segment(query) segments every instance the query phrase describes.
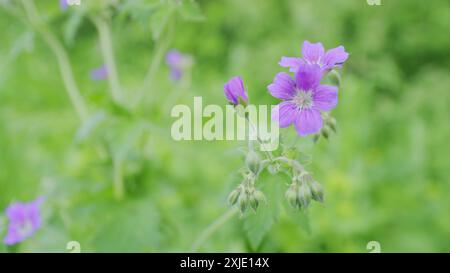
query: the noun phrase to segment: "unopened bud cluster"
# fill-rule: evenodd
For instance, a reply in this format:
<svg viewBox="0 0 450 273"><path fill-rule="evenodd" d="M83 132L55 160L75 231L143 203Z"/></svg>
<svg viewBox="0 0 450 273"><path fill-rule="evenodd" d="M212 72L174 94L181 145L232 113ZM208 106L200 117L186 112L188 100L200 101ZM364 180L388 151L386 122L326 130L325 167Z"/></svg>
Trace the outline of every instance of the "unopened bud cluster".
<svg viewBox="0 0 450 273"><path fill-rule="evenodd" d="M293 208L306 210L310 204L312 200L323 203L324 198L323 189L320 183L314 180L310 174L303 172L293 178L292 184L291 184L286 192L285 196L288 202Z"/></svg>
<svg viewBox="0 0 450 273"><path fill-rule="evenodd" d="M228 203L233 206L233 205L237 205L242 215L250 208L255 212L260 204L266 201L264 194L259 190L254 187L254 181L251 180L253 176L251 175L245 179L238 187L229 194L228 199Z"/></svg>
<svg viewBox="0 0 450 273"><path fill-rule="evenodd" d="M319 133L314 136L314 141L317 141L321 136L325 138L326 139L328 139L333 132L335 133L337 129L337 123L335 118L330 116L324 118L324 124L322 128Z"/></svg>

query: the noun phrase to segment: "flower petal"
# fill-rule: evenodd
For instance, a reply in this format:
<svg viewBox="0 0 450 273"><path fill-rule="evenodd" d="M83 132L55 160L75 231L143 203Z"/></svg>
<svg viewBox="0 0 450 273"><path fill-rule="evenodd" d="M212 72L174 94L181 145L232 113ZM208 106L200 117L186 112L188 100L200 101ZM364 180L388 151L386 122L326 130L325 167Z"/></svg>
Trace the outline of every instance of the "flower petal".
<svg viewBox="0 0 450 273"><path fill-rule="evenodd" d="M166 63L171 67L179 67L183 57L182 58L182 54L179 51L175 49L171 49L166 55Z"/></svg>
<svg viewBox="0 0 450 273"><path fill-rule="evenodd" d="M295 73L297 71L299 66L304 62L301 58L291 57L282 57L279 63L280 66L284 67L288 67L290 68L290 72L294 72Z"/></svg>
<svg viewBox="0 0 450 273"><path fill-rule="evenodd" d="M293 103L289 102L283 102L275 106L272 110L272 120L276 121L279 123L279 127L284 128L290 126L295 120L299 110L297 106Z"/></svg>
<svg viewBox="0 0 450 273"><path fill-rule="evenodd" d="M288 73L282 72L276 75L274 79L273 83L268 86L268 89L271 95L279 99L286 100L291 99L294 95L296 91L295 89L296 85L295 81L292 78Z"/></svg>
<svg viewBox="0 0 450 273"><path fill-rule="evenodd" d="M224 86L224 92L226 97L230 103L237 105L239 102L239 98L240 98L246 102L248 101L248 97L246 92L244 86L242 78L238 77L232 77Z"/></svg>
<svg viewBox="0 0 450 273"><path fill-rule="evenodd" d="M94 80L102 80L107 78L108 76L108 69L106 65L102 65L101 67L91 70L90 75L91 73L91 79Z"/></svg>
<svg viewBox="0 0 450 273"><path fill-rule="evenodd" d="M320 85L314 90L313 95L313 103L314 107L320 110L325 111L329 111L336 107L338 100L338 88L334 86L328 85Z"/></svg>
<svg viewBox="0 0 450 273"><path fill-rule="evenodd" d="M297 116L296 120L295 121L295 126L297 133L301 136L306 136L306 135L318 133L321 129L323 125L323 121L321 115L319 111L315 109L302 109Z"/></svg>
<svg viewBox="0 0 450 273"><path fill-rule="evenodd" d="M322 72L320 66L316 64L304 64L299 67L299 68L296 74L296 77L297 87L302 90L305 91L311 90L315 88L319 85L322 76Z"/></svg>
<svg viewBox="0 0 450 273"><path fill-rule="evenodd" d="M325 55L323 62L326 68L327 69L331 69L335 67L336 66L340 66L347 60L349 55L345 50L346 49L342 46L338 46L338 47L328 50Z"/></svg>
<svg viewBox="0 0 450 273"><path fill-rule="evenodd" d="M309 63L317 63L324 57L325 51L323 45L320 43L310 43L309 41L305 41L303 44L302 51L302 55L305 60Z"/></svg>

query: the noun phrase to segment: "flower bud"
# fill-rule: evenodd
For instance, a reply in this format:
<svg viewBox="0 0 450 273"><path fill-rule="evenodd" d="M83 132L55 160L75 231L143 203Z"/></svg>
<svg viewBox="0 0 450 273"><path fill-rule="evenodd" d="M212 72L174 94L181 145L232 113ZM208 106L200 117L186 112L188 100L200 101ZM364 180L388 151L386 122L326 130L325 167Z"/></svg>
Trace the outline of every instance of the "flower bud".
<svg viewBox="0 0 450 273"><path fill-rule="evenodd" d="M306 183L302 183L299 188L298 191L298 201L301 206L305 209L309 206L310 201L312 197L312 195L311 191L309 187Z"/></svg>
<svg viewBox="0 0 450 273"><path fill-rule="evenodd" d="M231 205L237 204L235 203L237 202L241 192L241 188L240 187L236 189L231 192L228 197L228 203Z"/></svg>
<svg viewBox="0 0 450 273"><path fill-rule="evenodd" d="M256 198L260 204L261 202L266 203L266 198L265 196L261 191L257 190L254 193L255 198Z"/></svg>
<svg viewBox="0 0 450 273"><path fill-rule="evenodd" d="M317 142L320 138L320 134L315 134L313 138L313 142Z"/></svg>
<svg viewBox="0 0 450 273"><path fill-rule="evenodd" d="M332 130L335 132L337 131L337 122L335 118L331 117L330 117L328 121L328 125L331 129Z"/></svg>
<svg viewBox="0 0 450 273"><path fill-rule="evenodd" d="M328 139L330 134L330 131L328 126L324 126L321 131L322 136L326 139Z"/></svg>
<svg viewBox="0 0 450 273"><path fill-rule="evenodd" d="M297 196L297 186L294 182L293 185L292 183L287 191L286 190L285 197L290 205L294 208L296 208L298 207Z"/></svg>
<svg viewBox="0 0 450 273"><path fill-rule="evenodd" d="M251 208L255 213L259 205L259 201L258 200L254 194L251 194L249 197L249 203Z"/></svg>
<svg viewBox="0 0 450 273"><path fill-rule="evenodd" d="M249 151L247 154L245 162L249 170L255 174L258 174L260 170L260 162L261 164L260 156L254 151Z"/></svg>
<svg viewBox="0 0 450 273"><path fill-rule="evenodd" d="M244 214L248 206L249 199L248 194L248 193L244 191L240 195L238 201L239 208L241 213Z"/></svg>
<svg viewBox="0 0 450 273"><path fill-rule="evenodd" d="M246 105L248 102L248 96L246 91L244 85L242 78L238 77L232 77L224 86L224 92L226 97L229 102L230 103L234 105Z"/></svg>
<svg viewBox="0 0 450 273"><path fill-rule="evenodd" d="M324 193L322 185L316 181L313 181L310 186L312 197L315 200L319 202L323 203L324 197Z"/></svg>
<svg viewBox="0 0 450 273"><path fill-rule="evenodd" d="M339 72L335 70L331 70L329 74L328 72L328 77L332 85L338 86L339 87L341 83L341 77Z"/></svg>

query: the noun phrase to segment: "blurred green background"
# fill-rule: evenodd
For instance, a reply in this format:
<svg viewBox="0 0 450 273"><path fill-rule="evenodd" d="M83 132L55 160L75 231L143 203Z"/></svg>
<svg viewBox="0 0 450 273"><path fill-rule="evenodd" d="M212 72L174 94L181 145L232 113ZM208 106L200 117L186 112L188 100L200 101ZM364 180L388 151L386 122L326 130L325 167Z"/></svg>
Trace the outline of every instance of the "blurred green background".
<svg viewBox="0 0 450 273"><path fill-rule="evenodd" d="M41 25L29 25L20 1L3 1L0 17L0 211L14 201L30 201L41 195L47 197L42 209L44 224L36 234L22 243L16 250L24 252L51 251L66 252L67 241L79 241L83 252L112 251L189 252L196 238L213 222L227 211L226 196L240 182L237 173L243 161L239 142L174 142L170 136L171 119L168 109L177 102L192 105L193 96L202 96L205 104L226 105L221 87L231 76L242 75L253 104L276 104L277 100L268 95L266 87L277 73L285 70L277 65L281 56L299 56L302 41L322 42L328 49L342 44L351 55L343 70L338 107L332 112L338 121L338 133L313 145L311 138L300 139L302 146L311 159L307 166L326 189L325 206L314 204L306 215L289 209L282 198L289 178L263 176L262 189L280 184L279 198L268 196L268 202L284 204L275 215L266 215L271 205L246 218L234 217L222 225L196 250L214 252L368 252L366 246L369 241L379 241L382 252L450 252L450 149L449 143L450 91L450 3L445 0L424 1L420 0L400 1L382 0L382 6L370 6L363 0L340 1L288 0L205 0L195 3L180 1L82 1L81 7L60 11L58 0L35 1L46 30L54 34L68 55L78 87L89 109L90 123L81 123L68 98L55 56L39 32ZM127 109L112 103L107 81L91 81L89 71L104 64L97 31L91 19L101 15L110 18L113 45L120 81L128 101L138 94L150 63L155 71L140 107ZM180 83L171 82L163 54L172 47L192 56L195 63ZM121 199L113 189L114 180L123 178L125 193ZM0 236L4 238L7 221L3 213L0 217ZM10 250L1 242L0 252Z"/></svg>

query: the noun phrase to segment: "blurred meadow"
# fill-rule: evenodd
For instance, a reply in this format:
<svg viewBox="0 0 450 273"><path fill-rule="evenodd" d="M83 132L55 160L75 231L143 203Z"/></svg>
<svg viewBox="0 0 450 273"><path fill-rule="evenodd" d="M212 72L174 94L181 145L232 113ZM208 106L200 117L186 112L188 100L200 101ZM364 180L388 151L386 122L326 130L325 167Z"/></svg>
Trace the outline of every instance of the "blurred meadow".
<svg viewBox="0 0 450 273"><path fill-rule="evenodd" d="M368 241L379 241L382 252L450 252L450 145L450 77L450 3L445 0L424 1L420 0L400 1L382 0L382 6L371 6L362 0L339 1L285 0L81 0L81 5L61 9L59 1L0 0L0 238L0 252L67 252L68 241L79 241L82 252L189 252L367 252ZM169 131L175 119L170 117L170 109L176 104L192 105L194 96L202 96L204 104L226 105L222 85L235 74L243 77L252 104L274 105L279 102L266 91L277 72L287 70L278 65L281 56L299 56L303 40L323 43L327 49L343 45L350 56L342 72L338 106L331 112L338 122L337 133L314 144L310 136L298 141L310 159L305 163L324 186L326 198L324 205L315 204L305 213L290 209L283 197L289 178L263 176L261 188L269 188L268 204L247 217L234 217L223 223L197 247L192 246L209 225L230 209L226 201L228 193L240 182L237 173L244 159L238 148L246 144L235 141L173 141ZM33 236L13 247L4 244L8 220L4 213L9 204L16 201L29 202L40 196L46 198L41 206L42 226ZM172 48L193 58L180 81L172 81L164 56ZM107 79L92 80L91 70L114 62L118 72L110 71ZM77 110L69 96L78 90L81 95Z"/></svg>

